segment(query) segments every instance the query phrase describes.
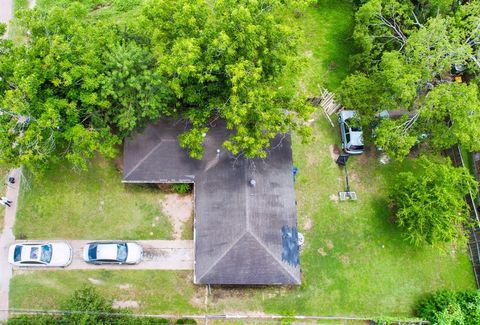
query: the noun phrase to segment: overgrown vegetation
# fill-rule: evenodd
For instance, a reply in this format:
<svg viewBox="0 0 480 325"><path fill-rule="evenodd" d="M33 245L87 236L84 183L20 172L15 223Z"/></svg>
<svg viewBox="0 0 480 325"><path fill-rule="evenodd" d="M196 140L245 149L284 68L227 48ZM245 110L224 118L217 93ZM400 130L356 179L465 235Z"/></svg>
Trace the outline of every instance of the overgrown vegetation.
<svg viewBox="0 0 480 325"><path fill-rule="evenodd" d="M37 9L18 12L18 27L26 31L28 42L16 43L0 40L0 53L0 161L13 165L27 165L33 170L46 167L50 164L65 160L86 170L86 161L99 152L106 157L115 157L115 147L122 139L148 122L165 116L186 119L191 126L179 139L181 146L189 149L191 157L201 158L203 151L202 141L212 119L222 118L233 132L223 146L234 154L249 157L264 157L270 140L279 133L294 129L308 139L309 129L305 124L312 110L300 93L282 91L277 82L285 75L299 71L298 51L300 32L276 13L287 8L291 11L304 3L296 0L280 1L225 0L212 2L183 0L149 0L144 4L140 1L88 2L84 5L76 2L62 7L54 5L47 10ZM111 5L122 12L143 5L138 15L119 22L114 19L91 19L91 11Z"/></svg>
<svg viewBox="0 0 480 325"><path fill-rule="evenodd" d="M172 184L172 190L175 192L179 194L185 194L191 192L192 188L193 188L192 184L188 183L174 183L176 184Z"/></svg>
<svg viewBox="0 0 480 325"><path fill-rule="evenodd" d="M433 160L424 155L415 162L413 171L399 173L391 192L396 217L395 221L404 232L404 236L408 241L417 246L428 244L435 245L453 242L465 244L471 228L474 226L470 220L470 212L468 206L464 200L464 196L470 192L475 195L478 186L474 178L466 168L457 168L452 166L449 159L439 159Z"/></svg>
<svg viewBox="0 0 480 325"><path fill-rule="evenodd" d="M458 325L463 324L476 325L480 324L480 291L460 291L442 290L430 295L419 302L417 306L419 316L426 320L430 321L432 325Z"/></svg>
<svg viewBox="0 0 480 325"><path fill-rule="evenodd" d="M342 101L346 108L357 110L361 117L365 128L371 135L368 139L384 150L392 158L403 159L418 141L424 141L431 149L442 150L456 144L471 151L480 149L480 103L478 85L478 74L480 70L480 1L466 1L460 5L447 5L448 1L425 0L420 1L370 0L364 2L356 14L356 23L354 33L354 41L361 50L353 59L356 71L343 81L340 93ZM401 112L402 118L388 119L381 119L378 114L383 111L392 111Z"/></svg>

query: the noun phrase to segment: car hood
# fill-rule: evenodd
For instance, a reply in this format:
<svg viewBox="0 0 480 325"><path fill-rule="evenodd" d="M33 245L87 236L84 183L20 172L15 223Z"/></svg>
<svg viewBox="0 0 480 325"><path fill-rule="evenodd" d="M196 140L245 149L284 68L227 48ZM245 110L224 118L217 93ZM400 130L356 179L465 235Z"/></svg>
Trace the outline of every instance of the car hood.
<svg viewBox="0 0 480 325"><path fill-rule="evenodd" d="M350 138L350 143L353 145L359 146L363 146L363 132L361 131L351 131L350 134L351 140Z"/></svg>
<svg viewBox="0 0 480 325"><path fill-rule="evenodd" d="M127 243L128 251L127 260L124 262L129 263L139 263L143 258L143 247L136 243Z"/></svg>
<svg viewBox="0 0 480 325"><path fill-rule="evenodd" d="M51 262L48 264L52 265L65 266L71 263L72 259L72 249L70 245L66 243L51 243L52 247L52 255Z"/></svg>

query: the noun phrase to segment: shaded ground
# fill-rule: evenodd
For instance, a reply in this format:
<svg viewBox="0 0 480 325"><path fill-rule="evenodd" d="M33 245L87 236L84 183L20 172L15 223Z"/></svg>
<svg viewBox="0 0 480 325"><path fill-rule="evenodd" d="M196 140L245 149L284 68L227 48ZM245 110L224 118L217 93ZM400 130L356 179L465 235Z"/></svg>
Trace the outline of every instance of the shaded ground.
<svg viewBox="0 0 480 325"><path fill-rule="evenodd" d="M29 188L25 186L20 198L20 205L14 230L17 239L59 239L63 238L74 239L171 239L172 227L168 219L162 212L162 205L163 193L154 187L135 185L125 185L121 183L121 174L115 168L113 162L100 159L96 159L91 165L87 172L76 172L66 166L59 166L49 169L41 179L30 177Z"/></svg>

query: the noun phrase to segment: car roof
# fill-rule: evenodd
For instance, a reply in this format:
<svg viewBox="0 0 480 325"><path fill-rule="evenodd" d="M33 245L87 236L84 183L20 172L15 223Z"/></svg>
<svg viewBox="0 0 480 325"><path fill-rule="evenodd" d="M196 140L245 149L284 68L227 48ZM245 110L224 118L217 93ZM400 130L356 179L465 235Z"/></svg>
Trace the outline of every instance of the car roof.
<svg viewBox="0 0 480 325"><path fill-rule="evenodd" d="M117 243L96 243L97 247L97 260L116 260L117 258Z"/></svg>
<svg viewBox="0 0 480 325"><path fill-rule="evenodd" d="M39 261L41 256L41 248L42 244L36 244L32 245L30 244L28 245L17 245L22 247L21 256L21 261Z"/></svg>

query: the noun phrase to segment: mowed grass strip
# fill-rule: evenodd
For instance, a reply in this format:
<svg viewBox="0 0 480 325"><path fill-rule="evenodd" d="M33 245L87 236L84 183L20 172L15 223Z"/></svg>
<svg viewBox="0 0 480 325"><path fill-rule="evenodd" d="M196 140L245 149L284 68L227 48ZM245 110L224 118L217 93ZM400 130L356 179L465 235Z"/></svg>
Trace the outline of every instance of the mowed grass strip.
<svg viewBox="0 0 480 325"><path fill-rule="evenodd" d="M205 291L204 287L197 287L192 284L192 272L186 271L175 271L109 270L89 271L83 270L57 270L53 271L31 271L16 273L11 281L10 298L10 304L11 308L45 309L60 308L63 301L72 295L75 290L85 285L90 285L94 287L102 294L109 299L120 301L136 301L140 307L132 310L139 313L168 313L183 314L200 312L204 301L203 296Z"/></svg>
<svg viewBox="0 0 480 325"><path fill-rule="evenodd" d="M76 172L68 166L61 165L50 168L41 178L26 180L30 184L25 184L21 193L17 218L14 230L16 238L27 239L130 239L134 240L147 239L171 239L172 227L167 217L162 213L161 204L163 193L158 189L152 186L123 184L121 174L115 167L113 162L97 158L90 165L88 171Z"/></svg>

